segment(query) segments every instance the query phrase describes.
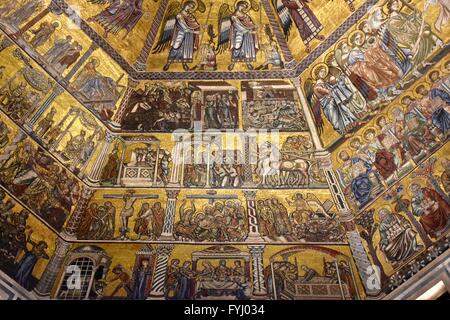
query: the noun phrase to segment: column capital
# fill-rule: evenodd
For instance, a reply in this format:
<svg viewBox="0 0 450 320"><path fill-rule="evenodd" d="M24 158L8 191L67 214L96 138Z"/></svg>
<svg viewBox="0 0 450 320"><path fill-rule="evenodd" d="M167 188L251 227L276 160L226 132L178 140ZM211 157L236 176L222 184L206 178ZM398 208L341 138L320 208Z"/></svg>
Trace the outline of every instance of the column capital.
<svg viewBox="0 0 450 320"><path fill-rule="evenodd" d="M264 252L265 248L265 244L258 244L254 245L252 244L247 246L251 255L262 255Z"/></svg>
<svg viewBox="0 0 450 320"><path fill-rule="evenodd" d="M61 257L65 257L71 246L71 243L67 241L64 239L58 237L55 241L55 250L54 254Z"/></svg>
<svg viewBox="0 0 450 320"><path fill-rule="evenodd" d="M173 248L174 250L174 245L172 244L161 244L157 247L156 251L158 255L160 255L167 256L167 257L171 255Z"/></svg>
<svg viewBox="0 0 450 320"><path fill-rule="evenodd" d="M339 220L346 232L350 232L356 230L355 222L355 218L351 210L349 209L344 209L339 211Z"/></svg>
<svg viewBox="0 0 450 320"><path fill-rule="evenodd" d="M179 189L166 189L166 193L168 198L171 199L177 199L178 195L179 195L180 191Z"/></svg>
<svg viewBox="0 0 450 320"><path fill-rule="evenodd" d="M70 223L71 225L71 221L69 221L67 226L60 232L60 236L64 238L64 241L76 241L77 239L76 233L76 229L69 226ZM73 219L73 217L72 217L68 219Z"/></svg>
<svg viewBox="0 0 450 320"><path fill-rule="evenodd" d="M113 141L116 137L117 136L113 133L109 131L106 131L105 138L105 140L108 144L113 142Z"/></svg>
<svg viewBox="0 0 450 320"><path fill-rule="evenodd" d="M244 195L247 201L254 201L256 200L257 190L243 190Z"/></svg>
<svg viewBox="0 0 450 320"><path fill-rule="evenodd" d="M325 150L315 155L316 156L316 160L318 160L322 168L333 168L332 163L331 154L329 151Z"/></svg>
<svg viewBox="0 0 450 320"><path fill-rule="evenodd" d="M87 186L84 186L82 187L81 198L85 200L90 200L90 199L95 192L95 189L93 189Z"/></svg>

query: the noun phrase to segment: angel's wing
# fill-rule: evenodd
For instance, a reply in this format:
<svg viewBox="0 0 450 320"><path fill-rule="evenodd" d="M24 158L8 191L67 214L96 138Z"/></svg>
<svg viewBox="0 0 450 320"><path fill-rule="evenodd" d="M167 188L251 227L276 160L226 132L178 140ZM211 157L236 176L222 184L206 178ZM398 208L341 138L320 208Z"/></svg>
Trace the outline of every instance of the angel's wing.
<svg viewBox="0 0 450 320"><path fill-rule="evenodd" d="M309 78L305 81L304 86L304 91L308 102L311 106L315 101L315 98L313 90L314 86L314 82L313 79Z"/></svg>
<svg viewBox="0 0 450 320"><path fill-rule="evenodd" d="M88 0L88 2L92 4L96 4L103 5L108 3L110 4L114 4L112 3L119 1L117 0Z"/></svg>
<svg viewBox="0 0 450 320"><path fill-rule="evenodd" d="M314 94L314 81L310 78L308 78L305 82L304 86L304 90L306 97L306 98L310 105L311 109L313 113L314 119L320 135L323 129L323 120L321 115L321 111L320 104L315 95Z"/></svg>
<svg viewBox="0 0 450 320"><path fill-rule="evenodd" d="M217 46L216 50L219 54L226 50L227 45L230 39L231 21L231 16L233 13L230 8L231 7L227 4L222 4L219 10L218 27L219 33L219 37Z"/></svg>
<svg viewBox="0 0 450 320"><path fill-rule="evenodd" d="M347 70L346 69L345 63L343 57L342 50L338 48L339 49L336 49L334 54L335 60L340 68L343 70Z"/></svg>
<svg viewBox="0 0 450 320"><path fill-rule="evenodd" d="M293 22L290 14L288 9L283 4L282 0L272 0L273 5L276 9L281 25L282 25L284 34L287 40L289 37Z"/></svg>
<svg viewBox="0 0 450 320"><path fill-rule="evenodd" d="M176 16L180 9L180 2L176 1L170 4L168 8L162 24L162 27L157 44L151 53L160 53L166 49L169 45L172 38L175 27L176 20Z"/></svg>

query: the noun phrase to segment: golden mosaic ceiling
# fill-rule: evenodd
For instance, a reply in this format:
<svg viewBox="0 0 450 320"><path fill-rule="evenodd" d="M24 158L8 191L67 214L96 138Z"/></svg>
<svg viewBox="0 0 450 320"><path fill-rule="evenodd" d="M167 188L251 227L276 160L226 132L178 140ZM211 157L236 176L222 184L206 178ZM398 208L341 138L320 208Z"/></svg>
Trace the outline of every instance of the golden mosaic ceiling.
<svg viewBox="0 0 450 320"><path fill-rule="evenodd" d="M448 139L450 94L448 43L450 33L448 1L383 0L220 0L24 0L15 2L0 0L0 176L0 269L27 289L60 299L97 298L149 298L186 299L216 297L290 299L364 299L369 296L383 298L400 285L397 276L407 274L411 265L425 261L427 252L447 250L450 221ZM83 266L89 264L91 287L79 291L68 288L66 266ZM373 283L374 268L380 269L378 282ZM193 289L179 289L185 279ZM35 262L25 260L32 251Z"/></svg>

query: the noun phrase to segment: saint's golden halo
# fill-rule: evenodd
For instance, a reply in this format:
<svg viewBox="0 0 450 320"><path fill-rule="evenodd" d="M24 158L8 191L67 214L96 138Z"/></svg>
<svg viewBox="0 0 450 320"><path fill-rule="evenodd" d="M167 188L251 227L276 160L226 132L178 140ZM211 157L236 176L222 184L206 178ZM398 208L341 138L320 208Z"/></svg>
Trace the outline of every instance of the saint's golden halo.
<svg viewBox="0 0 450 320"><path fill-rule="evenodd" d="M52 24L55 23L57 24L56 30L60 30L62 26L60 21L56 20L55 19L52 23Z"/></svg>
<svg viewBox="0 0 450 320"><path fill-rule="evenodd" d="M359 30L354 30L354 31L350 33L347 39L348 39L348 44L351 46L353 46L354 39L357 35L361 35L363 43L365 40L365 33L363 31Z"/></svg>
<svg viewBox="0 0 450 320"><path fill-rule="evenodd" d="M342 45L347 42L347 39L343 38L345 39L339 39L341 40L337 41L334 47L335 47L335 50L342 48Z"/></svg>
<svg viewBox="0 0 450 320"><path fill-rule="evenodd" d="M391 208L388 206L384 206L380 207L377 211L377 214L378 220L382 220L380 218L380 212L384 211L385 210L389 213L391 214L392 212Z"/></svg>
<svg viewBox="0 0 450 320"><path fill-rule="evenodd" d="M376 135L377 131L374 127L371 126L366 129L364 131L362 135L364 138L364 140L368 142L367 138L366 140L366 135L371 132L375 135Z"/></svg>
<svg viewBox="0 0 450 320"><path fill-rule="evenodd" d="M314 80L317 80L318 78L318 74L321 69L324 69L326 71L326 75L328 75L329 71L329 69L328 65L322 62L314 66L311 72L311 74Z"/></svg>
<svg viewBox="0 0 450 320"><path fill-rule="evenodd" d="M350 149L355 150L357 149L351 145L355 142L360 142L358 143L362 144L361 138L359 137L355 137L353 138L349 141L349 143Z"/></svg>
<svg viewBox="0 0 450 320"><path fill-rule="evenodd" d="M362 31L363 29L364 24L368 23L368 19L366 19L362 20L362 21L358 23L357 28L358 30Z"/></svg>
<svg viewBox="0 0 450 320"><path fill-rule="evenodd" d="M93 62L97 68L100 64L100 60L94 57L90 59L90 62Z"/></svg>
<svg viewBox="0 0 450 320"><path fill-rule="evenodd" d="M341 153L342 155L345 151L347 154L348 155L350 155L351 152L349 148L344 148L340 150L339 151L337 155L337 159L338 163L343 164L344 162L345 161L341 159Z"/></svg>
<svg viewBox="0 0 450 320"><path fill-rule="evenodd" d="M332 51L325 55L325 56L323 60L326 65L331 65L332 62L335 57L335 55L334 51Z"/></svg>
<svg viewBox="0 0 450 320"><path fill-rule="evenodd" d="M236 10L239 3L243 3L243 2L247 4L247 10L251 9L252 7L252 6L249 0L237 0L234 5L234 6Z"/></svg>
<svg viewBox="0 0 450 320"><path fill-rule="evenodd" d="M182 2L182 6L180 7L184 8L187 3L193 3L194 5L193 11L195 12L198 8L198 2L195 0L186 0Z"/></svg>

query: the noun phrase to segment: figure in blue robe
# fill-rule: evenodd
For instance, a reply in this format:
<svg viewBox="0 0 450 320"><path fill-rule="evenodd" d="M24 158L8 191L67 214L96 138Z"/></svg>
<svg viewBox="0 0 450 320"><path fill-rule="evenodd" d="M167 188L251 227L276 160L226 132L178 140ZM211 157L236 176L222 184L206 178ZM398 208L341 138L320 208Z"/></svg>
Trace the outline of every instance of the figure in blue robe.
<svg viewBox="0 0 450 320"><path fill-rule="evenodd" d="M15 280L22 286L27 289L31 289L30 286L30 281L32 277L32 273L34 268L36 264L40 258L49 259L49 257L45 251L48 247L47 243L45 241L41 241L36 244L30 238L31 234L30 234L27 241L33 246L29 252L25 246L25 253L18 265L15 277Z"/></svg>
<svg viewBox="0 0 450 320"><path fill-rule="evenodd" d="M132 294L132 299L135 300L144 300L146 299L146 295L145 293L148 281L151 275L150 268L148 264L149 263L148 259L144 259L141 261L141 265L134 273L134 282Z"/></svg>
<svg viewBox="0 0 450 320"><path fill-rule="evenodd" d="M450 127L450 114L443 108L445 107L441 107L433 112L432 117L432 124L436 127L441 130L444 135L447 134ZM449 93L443 90L438 88L431 89L430 96L431 99L440 98L444 101L446 105L450 105L450 97Z"/></svg>
<svg viewBox="0 0 450 320"><path fill-rule="evenodd" d="M189 268L190 262L185 262L183 266L180 268L178 282L176 297L176 300L187 300L191 299L191 288L190 286L191 282L190 277L191 279L192 272Z"/></svg>
<svg viewBox="0 0 450 320"><path fill-rule="evenodd" d="M372 198L371 193L373 186L370 180L369 176L372 167L370 163L360 158L352 158L352 165L356 164L361 161L366 169L366 172L360 174L352 180L351 185L351 189L354 196L358 203L360 208L364 207Z"/></svg>
<svg viewBox="0 0 450 320"><path fill-rule="evenodd" d="M333 127L339 134L344 135L351 127L355 126L358 120L356 116L352 112L349 107L353 100L353 93L352 91L345 82L345 79L341 77L334 83L327 82L321 79L316 83L314 91L318 99L318 103L321 107L326 117L332 125ZM313 109L317 108L316 104Z"/></svg>

